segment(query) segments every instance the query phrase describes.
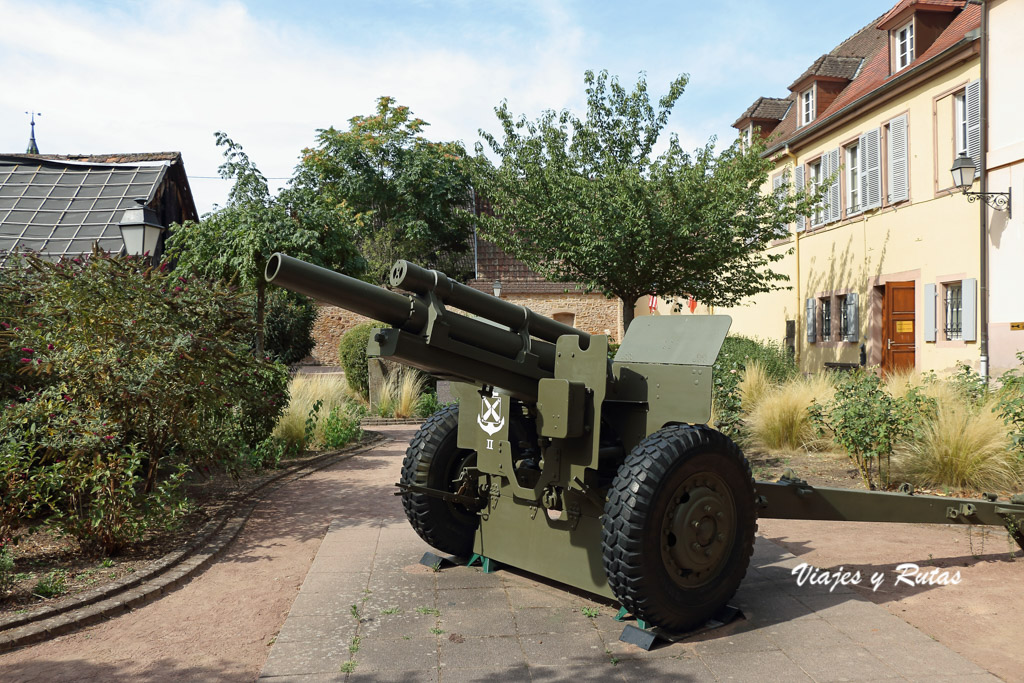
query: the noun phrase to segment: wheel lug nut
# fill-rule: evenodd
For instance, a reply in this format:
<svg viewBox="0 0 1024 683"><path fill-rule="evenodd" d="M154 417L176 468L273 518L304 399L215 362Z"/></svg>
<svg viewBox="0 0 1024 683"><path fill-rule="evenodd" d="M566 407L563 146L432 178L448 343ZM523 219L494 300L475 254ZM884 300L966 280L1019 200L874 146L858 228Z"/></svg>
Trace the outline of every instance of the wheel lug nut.
<svg viewBox="0 0 1024 683"><path fill-rule="evenodd" d="M699 550L701 546L700 547L699 543L694 542L691 547L692 547L693 550Z"/></svg>
<svg viewBox="0 0 1024 683"><path fill-rule="evenodd" d="M712 549L709 549L705 550L705 555L706 557L710 557L712 553L711 550Z"/></svg>
<svg viewBox="0 0 1024 683"><path fill-rule="evenodd" d="M699 528L700 524L700 522L698 521L693 521L692 523L692 527L695 528Z"/></svg>
<svg viewBox="0 0 1024 683"><path fill-rule="evenodd" d="M724 541L724 534L720 533L716 535L716 540L720 542L723 541Z"/></svg>
<svg viewBox="0 0 1024 683"><path fill-rule="evenodd" d="M705 513L709 513L711 512L711 508L709 505L705 505L704 507L704 511Z"/></svg>
<svg viewBox="0 0 1024 683"><path fill-rule="evenodd" d="M720 520L724 518L724 516L722 512L720 510L717 514L716 512L716 518Z"/></svg>

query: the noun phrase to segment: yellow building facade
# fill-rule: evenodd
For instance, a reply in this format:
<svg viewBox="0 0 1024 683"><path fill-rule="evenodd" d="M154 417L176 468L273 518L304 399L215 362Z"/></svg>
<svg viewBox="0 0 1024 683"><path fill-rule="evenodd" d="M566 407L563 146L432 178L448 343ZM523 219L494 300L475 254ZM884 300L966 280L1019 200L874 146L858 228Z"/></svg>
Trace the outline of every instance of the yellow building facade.
<svg viewBox="0 0 1024 683"><path fill-rule="evenodd" d="M732 334L784 340L792 346L803 372L817 372L826 367L881 366L886 373L902 368L948 371L961 361L979 367L978 305L981 249L978 209L954 188L950 168L960 152L979 158L980 8L962 3L917 3L906 0L814 63L791 87L787 98L761 98L734 124L743 136L764 135L775 168L764 191L783 191L796 186L828 185L826 198L815 212L791 226L790 236L771 247L784 258L774 266L789 277L791 289L756 296L743 306L715 311L733 316Z"/></svg>

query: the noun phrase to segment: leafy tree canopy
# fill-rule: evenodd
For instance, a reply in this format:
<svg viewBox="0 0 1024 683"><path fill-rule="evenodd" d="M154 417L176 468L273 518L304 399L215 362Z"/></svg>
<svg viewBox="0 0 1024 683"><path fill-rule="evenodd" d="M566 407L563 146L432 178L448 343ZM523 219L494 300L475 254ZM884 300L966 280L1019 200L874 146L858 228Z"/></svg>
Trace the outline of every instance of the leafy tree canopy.
<svg viewBox="0 0 1024 683"><path fill-rule="evenodd" d="M169 255L177 259L179 266L205 276L236 280L244 287L254 288L257 293L257 344L259 353L263 351L264 322L266 302L264 272L267 259L277 251L356 276L362 275L365 265L354 245L353 236L360 220L343 204L333 204L320 195L307 174L300 168L287 187L276 196L272 196L265 177L240 146L221 131L216 136L218 146L224 147L225 161L219 170L222 177L235 180L226 205L206 215L200 223L189 222L173 228L168 248Z"/></svg>
<svg viewBox="0 0 1024 683"><path fill-rule="evenodd" d="M535 121L514 117L504 102L495 111L501 126L500 136L479 131L500 164L491 165L478 144L474 175L479 192L491 202L495 216L481 217L485 237L554 281L575 282L622 301L624 322L628 327L637 298L653 292L669 299L689 295L708 305L731 306L752 295L784 287L787 277L771 268L783 255L765 251L772 241L788 235L787 224L811 208L814 198L803 192L762 194L771 166L760 141L744 147L737 142L716 155L713 140L692 154L684 152L673 134L665 151L652 159L653 151L672 109L688 82L685 75L674 80L655 108L651 103L643 75L631 92L606 72L586 71L587 116L581 120L568 111L546 111Z"/></svg>
<svg viewBox="0 0 1024 683"><path fill-rule="evenodd" d="M304 151L300 168L331 205L346 207L360 218L358 237L359 246L368 263L367 274L370 281L384 282L388 271L396 259L403 258L439 269L460 280L472 272L466 266L473 220L471 185L465 151L459 142L431 142L421 135L427 123L413 116L409 108L396 104L392 97L379 97L375 115L352 117L347 132L331 128L319 130L315 146Z"/></svg>

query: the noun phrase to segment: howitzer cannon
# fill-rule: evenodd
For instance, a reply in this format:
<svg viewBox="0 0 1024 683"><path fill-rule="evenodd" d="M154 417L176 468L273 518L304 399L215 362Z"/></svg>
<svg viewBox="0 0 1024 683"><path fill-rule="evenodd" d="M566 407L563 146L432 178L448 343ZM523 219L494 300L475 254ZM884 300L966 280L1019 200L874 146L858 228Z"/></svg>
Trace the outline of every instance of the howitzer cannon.
<svg viewBox="0 0 1024 683"><path fill-rule="evenodd" d="M399 260L390 272L391 285L409 294L386 290L278 253L267 262L266 280L388 324L371 335L367 355L395 360L452 381L459 403L430 416L409 444L398 485L409 521L423 539L438 550L461 556L473 554L532 572L616 600L636 617L675 632L701 626L732 597L747 571L758 517L850 521L1003 525L1024 548L1024 501L964 500L922 495L820 488L788 475L778 482L754 482L746 458L732 441L707 425L711 413L712 367L732 321L728 316L659 316L634 319L613 361L608 358L608 337L589 334L448 279L444 274Z"/></svg>

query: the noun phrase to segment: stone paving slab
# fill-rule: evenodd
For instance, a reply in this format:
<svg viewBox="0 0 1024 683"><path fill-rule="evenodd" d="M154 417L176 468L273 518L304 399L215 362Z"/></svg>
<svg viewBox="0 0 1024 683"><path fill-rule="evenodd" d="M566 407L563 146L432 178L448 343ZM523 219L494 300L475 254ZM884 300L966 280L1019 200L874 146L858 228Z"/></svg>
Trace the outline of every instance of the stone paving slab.
<svg viewBox="0 0 1024 683"><path fill-rule="evenodd" d="M519 681L542 682L594 680L781 681L996 681L1000 680L850 589L798 588L790 572L799 563L795 557L764 538L757 538L750 571L733 602L746 616L727 626L647 652L618 640L623 625L611 619L617 607L511 568L485 575L479 567L449 566L437 571L417 563L428 547L403 520L400 501L389 496L378 511L362 511L360 525L338 519L327 531L313 566L269 655L260 679L267 682L340 680L397 681ZM373 471L382 483L397 481L402 453L393 447L373 454L392 454L388 465Z"/></svg>

